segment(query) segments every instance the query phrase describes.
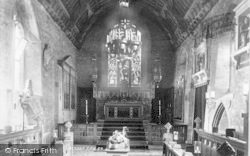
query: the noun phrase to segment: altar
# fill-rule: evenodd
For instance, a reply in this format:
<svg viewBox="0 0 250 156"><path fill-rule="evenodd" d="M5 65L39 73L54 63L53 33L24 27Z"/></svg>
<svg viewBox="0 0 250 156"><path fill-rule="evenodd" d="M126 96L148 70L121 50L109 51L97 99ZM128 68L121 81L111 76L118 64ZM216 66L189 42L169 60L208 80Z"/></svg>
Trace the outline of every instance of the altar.
<svg viewBox="0 0 250 156"><path fill-rule="evenodd" d="M123 90L115 88L109 89L111 88L96 88L98 87L93 88L93 96L96 100L96 120L115 119L120 119L125 120L129 119L150 120L151 120L151 107L152 101L155 97L155 92L154 87L150 86L146 86L145 88L128 88L127 90Z"/></svg>
<svg viewBox="0 0 250 156"><path fill-rule="evenodd" d="M107 102L109 103L105 103L104 107L104 111L105 119L142 119L143 115L143 105L142 103L122 102Z"/></svg>

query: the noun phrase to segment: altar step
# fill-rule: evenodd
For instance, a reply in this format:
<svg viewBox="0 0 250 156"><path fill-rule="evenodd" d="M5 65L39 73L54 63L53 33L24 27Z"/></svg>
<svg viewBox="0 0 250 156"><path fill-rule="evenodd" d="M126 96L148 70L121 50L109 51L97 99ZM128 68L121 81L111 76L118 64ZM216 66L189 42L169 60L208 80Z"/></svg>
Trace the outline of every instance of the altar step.
<svg viewBox="0 0 250 156"><path fill-rule="evenodd" d="M122 127L125 126L127 126L129 130L129 131L127 134L130 141L130 148L133 149L148 149L148 141L146 140L145 133L143 126L143 122L140 120L105 120L103 125L102 134L96 146L96 148L100 147L105 148L109 137L112 135L115 130L122 131Z"/></svg>

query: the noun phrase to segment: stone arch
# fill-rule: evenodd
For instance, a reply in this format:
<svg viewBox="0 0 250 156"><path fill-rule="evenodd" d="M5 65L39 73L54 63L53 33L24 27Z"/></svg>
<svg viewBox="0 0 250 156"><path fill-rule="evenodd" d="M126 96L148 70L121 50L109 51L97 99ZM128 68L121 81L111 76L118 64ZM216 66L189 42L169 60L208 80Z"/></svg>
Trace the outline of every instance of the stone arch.
<svg viewBox="0 0 250 156"><path fill-rule="evenodd" d="M228 114L225 107L223 103L220 103L217 108L214 114L214 117L212 123L212 128L216 128L218 129L222 120L223 120L223 124L226 124L226 122L228 126L229 124ZM224 116L224 117L223 119L223 114ZM223 113L227 113L225 114Z"/></svg>
<svg viewBox="0 0 250 156"><path fill-rule="evenodd" d="M40 70L35 71L30 67L35 65L35 67L33 68L39 69L42 67L42 63L39 61L42 61L42 56L41 47L43 47L41 42L40 37L38 30L38 26L37 22L36 17L37 16L34 11L35 4L33 4L37 2L30 0L18 0L13 3L13 7L11 12L12 12L13 27L13 29L15 24L22 25L22 31L23 37L27 42L24 53L25 53L25 57L24 61L25 65L25 76L23 80L23 83L25 83L25 80L30 79L34 82L34 94L39 95L43 94L42 93L42 74ZM35 80L31 78L36 77Z"/></svg>
<svg viewBox="0 0 250 156"><path fill-rule="evenodd" d="M35 37L38 41L40 41L39 38L38 28L35 17L35 12L34 14L32 2L31 0L19 0L15 2L14 7L12 13L13 18L15 15L16 17L16 21L18 21L22 25L24 29L24 33L27 39L32 37L33 41Z"/></svg>
<svg viewBox="0 0 250 156"><path fill-rule="evenodd" d="M212 123L212 127L218 127L220 121L223 113L224 113L225 109L224 105L221 103L218 107L215 113L214 118Z"/></svg>
<svg viewBox="0 0 250 156"><path fill-rule="evenodd" d="M14 14L13 19L14 26L13 30L14 38L13 42L14 48L13 55L14 53L14 87L16 90L20 90L24 85L24 55L27 43L27 41L24 30L23 25L19 22L17 14Z"/></svg>

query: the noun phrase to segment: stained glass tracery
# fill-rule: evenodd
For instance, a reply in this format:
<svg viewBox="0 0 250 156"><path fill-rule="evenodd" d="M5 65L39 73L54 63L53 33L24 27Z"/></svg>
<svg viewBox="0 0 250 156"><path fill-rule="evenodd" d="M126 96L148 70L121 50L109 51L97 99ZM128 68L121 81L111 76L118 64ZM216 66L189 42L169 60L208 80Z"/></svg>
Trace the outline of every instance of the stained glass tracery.
<svg viewBox="0 0 250 156"><path fill-rule="evenodd" d="M113 29L111 30L107 36L106 50L108 54L108 87L115 87L123 85L128 86L135 87L139 87L141 84L141 33L137 30L135 25L131 24L129 20L123 19L119 24L115 25Z"/></svg>

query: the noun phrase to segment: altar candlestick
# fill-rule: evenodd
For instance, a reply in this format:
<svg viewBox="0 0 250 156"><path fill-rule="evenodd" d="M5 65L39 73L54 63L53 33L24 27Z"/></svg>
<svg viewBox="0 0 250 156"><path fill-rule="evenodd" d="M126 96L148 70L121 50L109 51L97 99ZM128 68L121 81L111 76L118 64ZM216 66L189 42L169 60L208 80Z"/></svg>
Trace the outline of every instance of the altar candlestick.
<svg viewBox="0 0 250 156"><path fill-rule="evenodd" d="M88 113L88 100L86 98L86 116Z"/></svg>
<svg viewBox="0 0 250 156"><path fill-rule="evenodd" d="M161 116L161 100L159 100L159 116Z"/></svg>
<svg viewBox="0 0 250 156"><path fill-rule="evenodd" d="M104 106L104 117L105 115L105 104Z"/></svg>

